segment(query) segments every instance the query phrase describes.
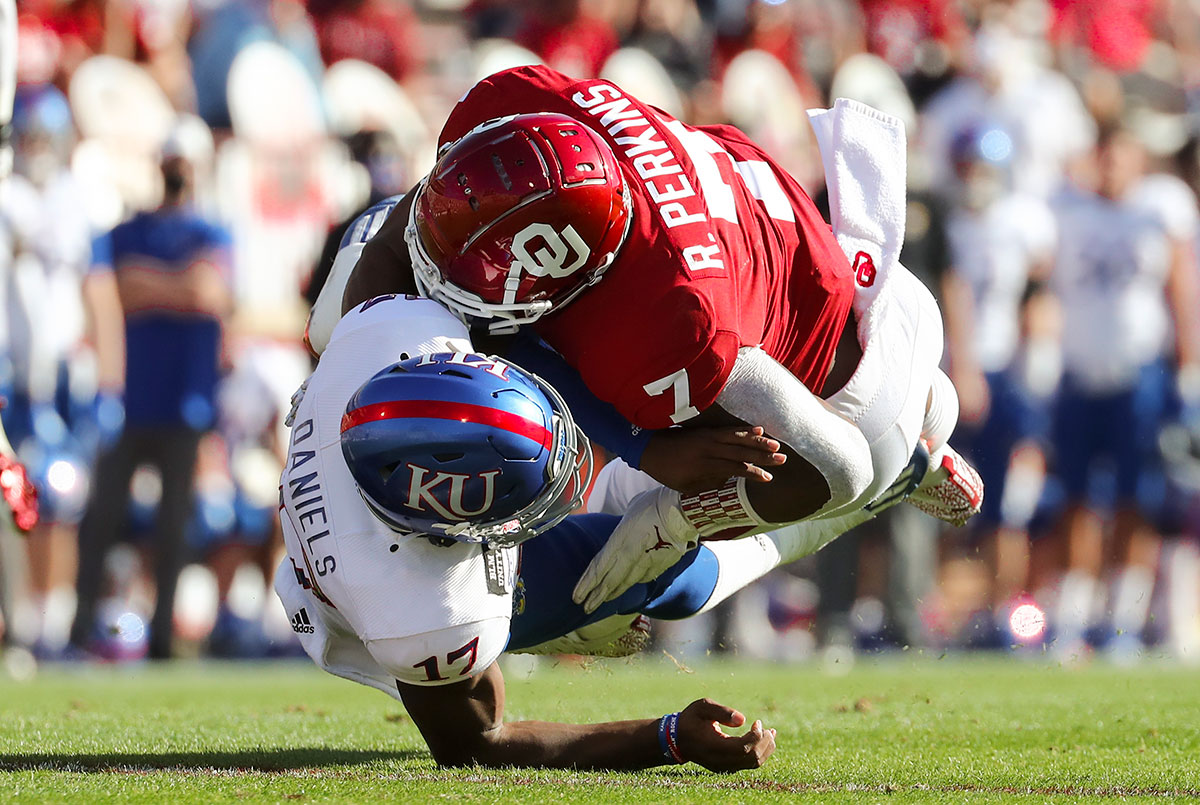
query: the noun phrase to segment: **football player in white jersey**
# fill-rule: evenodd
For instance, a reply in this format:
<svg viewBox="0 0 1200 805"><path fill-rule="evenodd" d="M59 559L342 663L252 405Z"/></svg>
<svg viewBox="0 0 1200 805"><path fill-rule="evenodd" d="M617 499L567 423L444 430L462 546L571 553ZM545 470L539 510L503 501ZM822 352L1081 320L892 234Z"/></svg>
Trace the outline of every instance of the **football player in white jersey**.
<svg viewBox="0 0 1200 805"><path fill-rule="evenodd" d="M295 399L289 453L281 484L281 517L288 554L276 576L275 587L307 652L322 668L402 699L439 762L628 768L693 760L718 771L758 766L773 749L773 734L758 722L742 737L725 737L713 725L739 726L745 720L735 711L705 700L661 719L586 727L528 723L502 725L503 686L495 660L505 650L613 654L630 653L645 639L640 615L671 619L703 612L775 567L817 550L840 533L909 495L924 478L942 482L923 449L869 508L738 540L693 544L680 555L662 540L601 596L573 602L576 586L608 542L619 517L592 514L563 520L587 483L580 476L584 442L559 391L569 398L586 431L628 430L628 423L590 396L570 370L535 352L522 353L552 374L559 390L503 361L473 353L466 326L435 301L389 294L356 305L334 328L315 371ZM752 429L728 433L729 451L705 454L693 446L718 441L723 429L657 433L687 466L672 476L690 485L770 462L779 445ZM348 232L338 259L353 261L397 201L392 199L367 212ZM943 447L956 410L926 411L931 451ZM870 416L874 399L853 382L847 387L846 416Z"/></svg>
<svg viewBox="0 0 1200 805"><path fill-rule="evenodd" d="M36 480L44 515L29 539L32 615L24 620L39 649L52 653L63 648L74 600L77 529L84 507L90 475L88 461L94 409L86 393L94 375L85 337L89 322L84 309L83 281L91 258L91 225L80 199L83 191L70 165L75 130L67 98L53 86L23 86L16 92L13 122L14 172L0 187L0 290L5 320L3 330L7 406L0 412L9 438Z"/></svg>
<svg viewBox="0 0 1200 805"><path fill-rule="evenodd" d="M11 124L16 86L17 52L17 13L15 0L0 0L0 182L7 177L12 168L11 133Z"/></svg>
<svg viewBox="0 0 1200 805"><path fill-rule="evenodd" d="M605 513L566 518L586 489L588 446L560 395L549 384L500 359L474 353L465 326L432 300L391 295L366 301L343 318L293 406L289 450L280 488L280 514L287 554L276 575L275 588L308 655L328 672L382 690L403 701L439 763L630 768L693 761L718 772L757 767L774 751L774 733L757 720L744 735L724 735L716 725L740 727L746 720L735 710L705 699L659 719L592 725L503 722L503 680L496 661L503 651L624 655L640 649L647 634L643 616L675 620L705 611L776 566L816 550L846 528L844 518L803 524L750 538L695 545L661 571L593 608L571 601L575 586L621 519ZM920 450L905 474L856 523L906 497L926 475L928 456Z"/></svg>
<svg viewBox="0 0 1200 805"><path fill-rule="evenodd" d="M18 635L20 619L14 616L19 589L27 585L28 565L25 550L13 536L13 525L20 531L29 531L37 525L39 517L36 494L2 426L0 426L0 496L8 513L0 524L0 617L13 626L4 631L3 640L6 651L5 663L11 671L23 663L26 669L37 667L28 649L16 646L17 642L32 642L36 637L32 630L25 629L29 634ZM13 162L11 141L16 81L17 53L17 10L14 0L0 0L0 193L5 193ZM7 350L7 332L0 332L1 349Z"/></svg>
<svg viewBox="0 0 1200 805"><path fill-rule="evenodd" d="M1162 489L1155 444L1176 376L1193 376L1200 363L1195 262L1191 242L1196 216L1166 216L1153 194L1142 192L1146 157L1142 146L1131 133L1117 128L1103 134L1095 157L1096 191L1070 191L1057 204L1060 238L1053 285L1063 304L1063 382L1055 424L1056 459L1069 502L1062 526L1068 545L1068 572L1062 583L1058 617L1059 643L1064 653L1079 650L1103 568L1116 569L1107 608L1112 614L1113 650L1135 651L1146 619L1158 559L1159 539L1151 520L1161 501ZM1099 459L1115 463L1115 492L1100 500L1090 477ZM1112 548L1105 556L1102 512L1110 507L1114 510Z"/></svg>
<svg viewBox="0 0 1200 805"><path fill-rule="evenodd" d="M946 223L951 267L943 279L949 372L960 395L960 424L955 437L960 449L975 465L990 492L974 525L992 574L991 610L976 613L964 638L968 645L1000 647L1014 643L1008 625L1010 611L1029 585L1029 525L1037 506L1044 481L1044 444L1048 428L1048 398L1057 384L1057 343L1055 302L1045 286L1053 263L1056 233L1051 207L1038 197L1012 191L1011 169L1018 145L1007 129L994 125L968 128L957 137L952 152L959 181L957 201Z"/></svg>
<svg viewBox="0 0 1200 805"><path fill-rule="evenodd" d="M398 296L369 300L344 317L293 409L289 453L281 484L281 519L288 553L275 578L275 588L307 653L326 671L379 689L403 701L439 763L614 768L637 768L692 760L719 772L759 766L774 750L774 732L757 721L743 735L726 736L714 725L741 726L746 720L734 710L706 699L660 719L593 725L503 722L504 685L496 660L504 650L625 654L640 648L646 632L638 613L668 618L691 615L717 596L720 562L709 548L696 548L667 573L591 615L569 602L573 584L618 520L601 514L562 520L577 504L587 483L587 446L565 405L549 385L502 361L473 353L464 326L434 301ZM760 546L747 541L722 549L763 554Z"/></svg>

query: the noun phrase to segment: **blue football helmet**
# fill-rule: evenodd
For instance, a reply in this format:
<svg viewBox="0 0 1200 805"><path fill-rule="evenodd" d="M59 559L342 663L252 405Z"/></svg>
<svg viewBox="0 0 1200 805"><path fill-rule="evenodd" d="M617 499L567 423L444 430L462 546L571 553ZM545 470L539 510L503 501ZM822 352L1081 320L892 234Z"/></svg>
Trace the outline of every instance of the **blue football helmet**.
<svg viewBox="0 0 1200 805"><path fill-rule="evenodd" d="M1016 148L1014 137L1004 126L989 124L976 124L964 128L955 135L951 143L951 158L955 164L981 162L1000 168L1008 167L1013 160Z"/></svg>
<svg viewBox="0 0 1200 805"><path fill-rule="evenodd" d="M19 88L14 98L12 129L15 169L39 186L68 163L74 138L73 122L67 98L51 84Z"/></svg>
<svg viewBox="0 0 1200 805"><path fill-rule="evenodd" d="M437 353L399 361L376 374L350 397L341 425L341 448L366 506L383 522L397 532L499 546L515 545L554 526L580 505L591 478L590 448L561 397L547 382L503 360L474 353Z"/></svg>

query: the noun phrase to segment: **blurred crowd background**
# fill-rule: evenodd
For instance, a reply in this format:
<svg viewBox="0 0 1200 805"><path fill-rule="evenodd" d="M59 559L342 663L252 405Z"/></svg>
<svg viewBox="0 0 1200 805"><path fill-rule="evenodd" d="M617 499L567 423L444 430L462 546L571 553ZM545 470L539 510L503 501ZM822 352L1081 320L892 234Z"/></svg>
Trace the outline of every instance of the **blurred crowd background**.
<svg viewBox="0 0 1200 805"><path fill-rule="evenodd" d="M39 488L43 519L29 536L0 535L5 657L112 660L197 655L255 658L296 654L299 646L268 585L280 546L275 515L288 400L311 366L300 336L345 224L374 200L404 191L432 165L436 133L452 105L478 78L507 67L541 61L576 77L601 76L690 123L733 122L760 143L822 202L822 172L804 110L853 97L902 118L908 131L910 184L904 261L940 298L946 323L946 369L958 386L963 416L954 443L979 466L987 484L985 511L968 529L946 530L905 505L747 591L708 616L660 630L662 648L681 661L723 651L786 661L819 656L833 668L863 651L978 648L1081 660L1095 653L1121 661L1161 655L1200 661L1200 317L1196 190L1200 181L1200 2L1193 0L104 0L19 1L19 85L14 122L15 175L0 188L0 377L4 430Z"/></svg>

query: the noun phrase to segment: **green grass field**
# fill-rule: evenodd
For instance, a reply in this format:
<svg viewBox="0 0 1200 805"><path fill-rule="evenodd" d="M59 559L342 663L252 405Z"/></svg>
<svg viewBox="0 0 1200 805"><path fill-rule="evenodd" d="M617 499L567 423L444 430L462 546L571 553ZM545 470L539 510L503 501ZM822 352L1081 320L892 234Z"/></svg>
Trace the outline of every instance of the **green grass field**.
<svg viewBox="0 0 1200 805"><path fill-rule="evenodd" d="M0 801L151 802L280 801L515 802L1076 802L1082 799L1131 801L1200 798L1200 672L1158 664L1127 670L1104 667L1070 670L1027 662L908 658L859 666L847 676L829 677L815 668L719 663L684 672L667 663L617 661L580 668L545 668L527 678L509 678L509 717L580 721L652 716L678 708L707 694L777 728L779 750L762 770L730 776L713 775L693 765L632 774L437 769L397 701L301 665L192 665L46 670L32 682L0 681Z"/></svg>

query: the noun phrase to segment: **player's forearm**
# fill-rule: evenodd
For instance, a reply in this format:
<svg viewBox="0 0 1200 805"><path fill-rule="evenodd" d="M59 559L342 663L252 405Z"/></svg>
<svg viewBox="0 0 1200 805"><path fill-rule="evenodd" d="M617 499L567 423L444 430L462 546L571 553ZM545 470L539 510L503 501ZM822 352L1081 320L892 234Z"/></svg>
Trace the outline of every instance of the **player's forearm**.
<svg viewBox="0 0 1200 805"><path fill-rule="evenodd" d="M389 293L416 293L416 287L412 277L412 268L404 237L404 232L415 191L410 191L408 195L398 203L381 227L379 232L366 243L346 282L341 299L341 311L343 315L362 302Z"/></svg>
<svg viewBox="0 0 1200 805"><path fill-rule="evenodd" d="M156 270L125 267L116 275L122 309L126 314L147 309L181 310L188 309L190 295L177 277L172 277Z"/></svg>
<svg viewBox="0 0 1200 805"><path fill-rule="evenodd" d="M579 725L529 721L508 723L503 722L504 698L503 678L497 664L493 663L480 674L457 684L431 687L398 683L401 698L439 765L521 766L554 768L637 769L665 763L665 759L658 743L658 721L645 720Z"/></svg>
<svg viewBox="0 0 1200 805"><path fill-rule="evenodd" d="M1196 312L1200 307L1200 273L1197 269L1194 252L1186 243L1175 243L1172 264L1167 285L1167 296L1175 323L1176 349L1179 366L1192 366L1200 364L1200 318Z"/></svg>
<svg viewBox="0 0 1200 805"><path fill-rule="evenodd" d="M947 345L948 360L952 375L961 372L978 371L970 345L972 341L973 327L970 311L974 310L974 301L970 286L952 271L943 278L942 289L945 302L943 306Z"/></svg>
<svg viewBox="0 0 1200 805"><path fill-rule="evenodd" d="M83 296L88 316L88 332L96 353L97 361L98 384L102 390L110 392L120 391L124 386L125 367L124 316L116 282L111 272L102 272L88 276L83 285Z"/></svg>
<svg viewBox="0 0 1200 805"><path fill-rule="evenodd" d="M190 310L207 314L219 319L223 319L231 314L233 307L232 293L221 270L213 263L199 263L187 269L185 283L187 304Z"/></svg>
<svg viewBox="0 0 1200 805"><path fill-rule="evenodd" d="M529 721L504 724L484 735L475 743L433 752L438 764L450 766L477 764L494 767L507 766L625 770L642 769L666 763L659 745L657 733L658 720L637 720L581 725Z"/></svg>
<svg viewBox="0 0 1200 805"><path fill-rule="evenodd" d="M743 349L727 382L717 400L721 408L745 422L761 425L769 435L787 447L788 460L775 473L774 482L745 487L745 497L758 518L771 525L795 522L817 513L830 514L854 502L874 478L869 444L859 429L830 408L789 372L759 349Z"/></svg>

